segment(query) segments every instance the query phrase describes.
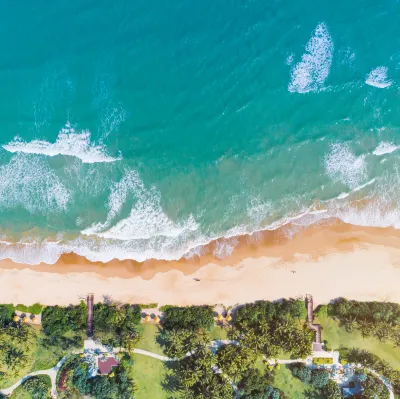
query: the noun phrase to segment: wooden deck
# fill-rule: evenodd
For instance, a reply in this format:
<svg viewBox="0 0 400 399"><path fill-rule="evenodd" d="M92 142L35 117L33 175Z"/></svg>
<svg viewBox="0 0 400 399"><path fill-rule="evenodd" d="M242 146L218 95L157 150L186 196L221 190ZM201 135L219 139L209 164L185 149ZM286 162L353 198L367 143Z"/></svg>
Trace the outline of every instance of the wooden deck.
<svg viewBox="0 0 400 399"><path fill-rule="evenodd" d="M87 334L88 338L94 337L93 336L93 312L94 298L94 294L88 294L87 297Z"/></svg>
<svg viewBox="0 0 400 399"><path fill-rule="evenodd" d="M307 312L309 327L311 330L315 331L316 335L315 343L317 344L321 344L322 340L321 331L321 325L317 324L313 324L314 319L313 300L313 296L308 294L306 297L307 308Z"/></svg>

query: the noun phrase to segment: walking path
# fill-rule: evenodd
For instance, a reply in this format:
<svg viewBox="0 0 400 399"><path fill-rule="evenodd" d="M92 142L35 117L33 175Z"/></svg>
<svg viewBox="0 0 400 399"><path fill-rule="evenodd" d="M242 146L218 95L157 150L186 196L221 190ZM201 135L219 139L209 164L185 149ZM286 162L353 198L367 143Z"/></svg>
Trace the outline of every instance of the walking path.
<svg viewBox="0 0 400 399"><path fill-rule="evenodd" d="M41 375L46 375L50 377L51 383L51 394L53 398L57 398L56 378L59 370L67 358L67 356L65 356L52 368L45 370L41 370L30 373L25 376L10 387L9 388L0 390L0 393L6 396L10 396L16 388L17 388L24 382L31 377Z"/></svg>
<svg viewBox="0 0 400 399"><path fill-rule="evenodd" d="M366 368L367 371L374 375L380 380L381 380L387 389L388 390L390 399L395 399L395 397L391 383L384 377L382 376L374 370L369 368Z"/></svg>
<svg viewBox="0 0 400 399"><path fill-rule="evenodd" d="M9 388L0 390L0 393L6 396L10 396L16 388L29 378L38 375L48 375L51 380L51 394L53 398L57 398L56 378L59 370L66 360L68 356L64 356L53 368L45 370L41 370L30 373L25 376ZM132 352L141 355L151 357L164 362L173 361L178 361L180 358L171 358L148 351L134 348ZM367 368L365 369L383 382L389 393L389 399L395 399L395 397L391 383L389 381L374 370ZM298 363L306 363L306 360L302 359L266 359L271 365L278 364L285 364L283 365ZM221 374L231 385L237 397L238 394L238 388L230 378L225 374L222 371L218 366L213 366L213 369L216 374ZM218 348L223 345L228 345L230 344L237 345L238 341L228 340L214 340L210 345L212 349ZM114 348L112 352L117 353L124 350L120 348ZM190 356L195 352L193 351L184 355L184 357Z"/></svg>

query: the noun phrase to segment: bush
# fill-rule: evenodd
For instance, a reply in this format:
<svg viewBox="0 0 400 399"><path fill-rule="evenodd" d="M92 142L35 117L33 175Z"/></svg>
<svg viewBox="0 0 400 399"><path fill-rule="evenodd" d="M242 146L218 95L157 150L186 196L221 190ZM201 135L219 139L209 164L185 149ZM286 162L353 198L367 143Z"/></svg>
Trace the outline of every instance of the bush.
<svg viewBox="0 0 400 399"><path fill-rule="evenodd" d="M28 306L21 304L16 305L15 309L21 312L34 314L37 315L41 313L43 309L43 305L42 305L39 303L35 303L34 305Z"/></svg>
<svg viewBox="0 0 400 399"><path fill-rule="evenodd" d="M323 394L325 399L341 399L342 397L341 391L338 385L335 381L331 380L329 380L327 384L324 388L323 390Z"/></svg>
<svg viewBox="0 0 400 399"><path fill-rule="evenodd" d="M42 315L42 326L45 333L51 336L58 336L70 331L82 331L86 329L87 321L87 309L85 304L82 301L81 304L77 306L64 307L58 306L49 306L44 309Z"/></svg>
<svg viewBox="0 0 400 399"><path fill-rule="evenodd" d="M201 328L208 330L210 330L214 324L213 311L211 306L202 306L180 307L168 307L165 311L163 321L162 323L164 328L168 330L197 330Z"/></svg>
<svg viewBox="0 0 400 399"><path fill-rule="evenodd" d="M326 305L319 305L313 314L317 317L325 318L328 317L328 306Z"/></svg>
<svg viewBox="0 0 400 399"><path fill-rule="evenodd" d="M15 307L15 309L21 312L27 313L28 311L28 307L25 305L21 304L17 304Z"/></svg>
<svg viewBox="0 0 400 399"><path fill-rule="evenodd" d="M328 305L328 313L330 316L334 316L338 318L342 321L345 319L352 319L358 321L369 321L373 323L387 323L395 325L400 321L400 305L395 303L385 302L360 302L351 300L351 301L344 298L339 298L338 300Z"/></svg>
<svg viewBox="0 0 400 399"><path fill-rule="evenodd" d="M0 327L4 327L11 323L12 321L15 310L14 306L11 304L2 304L4 305L0 305Z"/></svg>
<svg viewBox="0 0 400 399"><path fill-rule="evenodd" d="M333 364L333 358L313 358L313 363L317 365Z"/></svg>
<svg viewBox="0 0 400 399"><path fill-rule="evenodd" d="M293 366L290 368L293 375L294 376L301 380L303 383L307 384L311 383L312 373L311 369L307 367L302 364L298 364L298 365Z"/></svg>
<svg viewBox="0 0 400 399"><path fill-rule="evenodd" d="M31 377L25 381L22 385L24 389L30 393L32 399L46 399L50 398L50 394L51 382L49 376L34 376L36 377Z"/></svg>
<svg viewBox="0 0 400 399"><path fill-rule="evenodd" d="M244 374L238 386L240 394L240 398L245 399L274 399L285 398L282 392L270 385L270 376L261 374L259 370L255 369L249 368Z"/></svg>
<svg viewBox="0 0 400 399"><path fill-rule="evenodd" d="M138 306L142 309L147 309L156 308L158 307L158 303L150 303L146 304L139 304Z"/></svg>
<svg viewBox="0 0 400 399"><path fill-rule="evenodd" d="M316 389L321 389L325 387L328 383L329 379L329 374L327 370L323 369L319 369L313 370L309 368L302 364L291 367L292 374L306 384L310 384Z"/></svg>
<svg viewBox="0 0 400 399"><path fill-rule="evenodd" d="M243 323L250 326L254 326L262 324L267 324L272 321L278 319L290 318L293 319L300 319L305 320L307 316L307 310L303 300L285 299L278 302L260 301L244 305L236 310L233 320L234 324L239 325Z"/></svg>

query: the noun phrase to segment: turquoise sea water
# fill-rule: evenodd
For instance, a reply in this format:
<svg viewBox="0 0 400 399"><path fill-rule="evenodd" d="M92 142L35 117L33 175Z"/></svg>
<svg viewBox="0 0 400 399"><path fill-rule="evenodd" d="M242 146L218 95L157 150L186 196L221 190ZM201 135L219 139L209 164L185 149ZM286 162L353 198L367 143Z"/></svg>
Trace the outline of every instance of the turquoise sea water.
<svg viewBox="0 0 400 399"><path fill-rule="evenodd" d="M75 252L91 260L132 259L175 259L201 253L202 245L222 237L214 251L217 258L229 255L236 243L234 236L278 227L290 222L303 226L334 216L354 225L400 227L400 78L400 4L395 1L339 1L335 2L238 0L228 1L101 1L38 2L3 2L0 27L1 46L0 61L0 257L28 263L54 263L63 252Z"/></svg>

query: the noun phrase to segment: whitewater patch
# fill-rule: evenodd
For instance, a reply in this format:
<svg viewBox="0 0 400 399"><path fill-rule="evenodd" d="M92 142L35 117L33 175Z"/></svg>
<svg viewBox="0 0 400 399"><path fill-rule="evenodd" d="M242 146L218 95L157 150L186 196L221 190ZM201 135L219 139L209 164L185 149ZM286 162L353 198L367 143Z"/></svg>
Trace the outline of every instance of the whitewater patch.
<svg viewBox="0 0 400 399"><path fill-rule="evenodd" d="M315 91L321 88L329 74L332 62L334 46L332 38L325 23L320 23L313 32L313 35L305 47L306 52L302 56L301 61L294 66L291 71L291 79L287 89L291 92L305 93L311 91Z"/></svg>
<svg viewBox="0 0 400 399"><path fill-rule="evenodd" d="M166 215L161 206L161 196L155 187L146 188L138 173L133 170L126 170L122 179L113 186L109 197L107 206L109 211L105 222L96 224L81 232L86 235L94 234L100 237L111 239L124 240L148 240L159 236L170 237L176 237L187 231L195 231L198 226L191 214L186 220L181 223L174 222ZM112 223L121 211L126 202L128 196L134 200L135 202L131 209L129 216L119 221L112 227Z"/></svg>
<svg viewBox="0 0 400 399"><path fill-rule="evenodd" d="M2 146L6 150L12 153L38 154L52 157L59 155L71 156L78 158L85 163L113 162L122 158L114 158L106 154L106 149L104 145L96 145L91 142L91 135L88 129L77 133L69 123L60 131L55 143L51 143L43 140L35 140L28 142L23 141L21 138L17 137L11 142Z"/></svg>
<svg viewBox="0 0 400 399"><path fill-rule="evenodd" d="M324 163L325 161L325 170L327 175L334 181L339 181L352 189L358 187L367 178L367 164L364 155L357 156L352 153L347 145L338 143L331 146L331 152L325 156Z"/></svg>
<svg viewBox="0 0 400 399"><path fill-rule="evenodd" d="M400 148L400 147L388 142L381 142L373 152L374 155L380 156L382 155L391 153L395 151Z"/></svg>
<svg viewBox="0 0 400 399"><path fill-rule="evenodd" d="M371 86L378 88L386 88L390 86L391 86L392 82L388 79L387 75L388 71L388 68L384 66L379 66L371 71L367 76L365 83Z"/></svg>
<svg viewBox="0 0 400 399"><path fill-rule="evenodd" d="M70 193L62 183L59 178L43 159L37 155L23 154L17 154L12 157L9 163L0 167L0 199L0 208L10 209L21 206L32 213L38 212L45 213L66 210L71 197Z"/></svg>

